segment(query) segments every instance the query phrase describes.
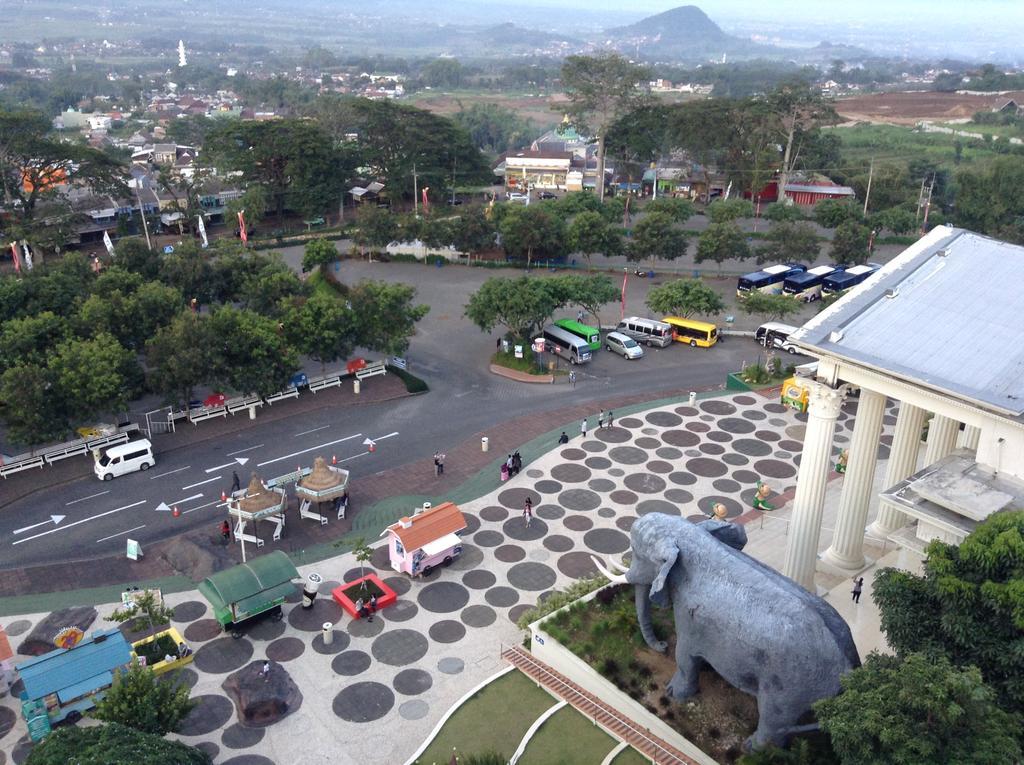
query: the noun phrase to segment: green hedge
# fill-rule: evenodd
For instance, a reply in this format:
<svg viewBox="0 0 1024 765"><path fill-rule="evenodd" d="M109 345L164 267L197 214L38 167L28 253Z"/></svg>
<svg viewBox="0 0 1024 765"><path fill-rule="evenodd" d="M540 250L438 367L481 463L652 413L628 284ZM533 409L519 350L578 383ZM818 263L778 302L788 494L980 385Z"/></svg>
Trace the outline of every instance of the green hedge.
<svg viewBox="0 0 1024 765"><path fill-rule="evenodd" d="M388 369L403 381L406 387L407 392L415 394L429 392L429 386L425 381L406 371L389 365Z"/></svg>

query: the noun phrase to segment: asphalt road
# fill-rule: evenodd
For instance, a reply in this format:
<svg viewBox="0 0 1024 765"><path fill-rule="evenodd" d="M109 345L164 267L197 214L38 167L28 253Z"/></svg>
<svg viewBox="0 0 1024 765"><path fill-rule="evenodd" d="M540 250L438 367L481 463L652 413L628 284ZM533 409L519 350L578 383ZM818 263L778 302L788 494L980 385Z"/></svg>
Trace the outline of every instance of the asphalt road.
<svg viewBox="0 0 1024 765"><path fill-rule="evenodd" d="M467 295L494 272L485 269L344 261L338 274L346 283L371 278L416 284L418 300L432 306L409 350L410 370L430 383L431 391L426 395L342 409L324 409L273 422L257 419L246 430L161 456L159 435L155 439L156 467L106 482L84 478L9 504L0 514L0 568L5 569L57 561L82 560L123 551L126 537L137 539L144 546L196 527L214 525L227 517L220 502L221 491L230 489L232 469L244 480L254 468L266 479L310 464L316 454L334 454L352 473L352 481L370 480L373 473L429 457L436 450L446 451L473 434L525 413L554 410L589 400L595 402L624 393L648 392L653 400L663 391L722 384L725 374L756 358L759 348L752 340L731 339L712 349L692 349L677 343L665 349L646 349L644 358L630 362L601 350L591 363L578 369L578 386L520 384L492 375L486 367L497 336L483 333L462 316ZM639 307L646 286L638 279L628 303ZM368 437L381 443L374 455L368 455L363 441ZM179 518L158 508L162 503L180 508ZM616 305L604 319L608 323L619 317ZM576 424L551 421L552 428ZM57 525L51 516L65 516Z"/></svg>

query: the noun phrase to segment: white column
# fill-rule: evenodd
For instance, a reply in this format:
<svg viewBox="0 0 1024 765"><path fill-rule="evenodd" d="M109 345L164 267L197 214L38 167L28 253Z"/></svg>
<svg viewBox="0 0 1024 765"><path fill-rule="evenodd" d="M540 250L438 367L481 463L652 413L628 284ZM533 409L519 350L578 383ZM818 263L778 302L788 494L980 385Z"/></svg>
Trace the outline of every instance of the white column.
<svg viewBox="0 0 1024 765"><path fill-rule="evenodd" d="M925 410L903 401L900 406L890 451L885 481L885 488L889 488L916 471L920 448L921 434L926 414ZM879 506L877 518L868 530L871 535L883 540L907 523L906 516L890 503L882 501Z"/></svg>
<svg viewBox="0 0 1024 765"><path fill-rule="evenodd" d="M929 426L924 464L926 466L932 464L951 453L955 447L960 423L956 420L943 415L935 414Z"/></svg>
<svg viewBox="0 0 1024 765"><path fill-rule="evenodd" d="M979 427L966 425L961 438L960 446L977 451L980 441L981 430Z"/></svg>
<svg viewBox="0 0 1024 765"><path fill-rule="evenodd" d="M878 392L862 389L858 404L844 482L832 544L822 555L823 561L843 569L856 570L863 568L865 561L863 546L866 521L872 493L879 440L882 427L886 397Z"/></svg>
<svg viewBox="0 0 1024 765"><path fill-rule="evenodd" d="M836 423L845 394L845 387L834 389L820 383L814 383L811 387L809 399L808 418L797 482L783 573L807 589L813 589L813 583L828 474L830 470L831 453Z"/></svg>

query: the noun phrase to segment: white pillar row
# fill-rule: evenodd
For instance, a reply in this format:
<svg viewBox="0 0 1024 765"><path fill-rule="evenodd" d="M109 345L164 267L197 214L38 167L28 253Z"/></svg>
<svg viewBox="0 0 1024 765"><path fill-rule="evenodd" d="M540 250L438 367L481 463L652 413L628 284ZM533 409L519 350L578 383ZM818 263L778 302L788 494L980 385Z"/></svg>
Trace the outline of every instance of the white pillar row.
<svg viewBox="0 0 1024 765"><path fill-rule="evenodd" d="M977 451L980 441L981 429L976 426L966 425L960 440L960 446Z"/></svg>
<svg viewBox="0 0 1024 765"><path fill-rule="evenodd" d="M900 405L888 462L885 481L885 488L889 488L915 472L920 449L921 434L926 414L925 410L903 401ZM880 504L876 520L868 529L869 534L883 540L907 523L906 516L890 503L883 500Z"/></svg>
<svg viewBox="0 0 1024 765"><path fill-rule="evenodd" d="M948 455L954 450L959 432L959 421L943 415L935 414L929 426L924 465L930 465Z"/></svg>
<svg viewBox="0 0 1024 765"><path fill-rule="evenodd" d="M878 392L862 389L857 407L854 428L832 544L821 556L824 562L837 567L854 571L861 569L865 563L863 548L865 529L872 493L879 441L885 408L886 396Z"/></svg>
<svg viewBox="0 0 1024 765"><path fill-rule="evenodd" d="M845 386L835 390L819 382L811 385L809 398L808 417L794 500L783 573L807 589L812 590L828 475L830 470L831 453L836 423L846 391Z"/></svg>

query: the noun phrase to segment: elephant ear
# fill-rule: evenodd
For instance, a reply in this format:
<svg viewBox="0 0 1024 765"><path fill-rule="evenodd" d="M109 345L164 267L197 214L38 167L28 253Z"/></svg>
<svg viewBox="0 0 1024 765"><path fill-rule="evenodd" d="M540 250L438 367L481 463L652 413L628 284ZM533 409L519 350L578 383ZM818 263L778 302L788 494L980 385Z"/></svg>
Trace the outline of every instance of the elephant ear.
<svg viewBox="0 0 1024 765"><path fill-rule="evenodd" d="M677 550L674 554L664 560L659 570L650 587L650 597L652 602L659 607L667 607L670 603L670 594L666 586L667 581L673 568L679 560L679 553Z"/></svg>

